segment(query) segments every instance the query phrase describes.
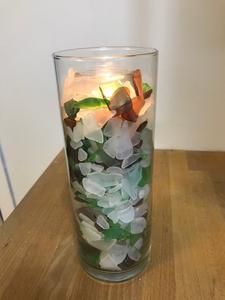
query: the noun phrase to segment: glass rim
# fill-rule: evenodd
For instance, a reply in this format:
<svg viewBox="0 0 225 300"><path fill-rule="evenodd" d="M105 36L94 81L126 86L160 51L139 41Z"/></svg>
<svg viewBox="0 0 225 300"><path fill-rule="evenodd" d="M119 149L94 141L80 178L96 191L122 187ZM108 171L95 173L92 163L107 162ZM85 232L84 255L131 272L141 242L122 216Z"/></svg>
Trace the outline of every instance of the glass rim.
<svg viewBox="0 0 225 300"><path fill-rule="evenodd" d="M76 48L57 51L52 54L54 59L57 60L66 60L83 61L106 60L110 60L122 58L129 58L143 56L157 56L158 54L158 50L154 48L148 47L123 46L109 46L105 47L96 47ZM81 53L85 53L86 51L86 56ZM107 54L108 51L111 54ZM100 53L97 56L96 53Z"/></svg>

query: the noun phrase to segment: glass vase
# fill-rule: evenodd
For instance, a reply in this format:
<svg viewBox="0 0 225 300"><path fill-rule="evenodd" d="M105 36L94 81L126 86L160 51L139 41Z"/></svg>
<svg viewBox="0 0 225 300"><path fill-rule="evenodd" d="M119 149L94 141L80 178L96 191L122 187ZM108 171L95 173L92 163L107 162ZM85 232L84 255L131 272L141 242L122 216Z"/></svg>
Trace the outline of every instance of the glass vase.
<svg viewBox="0 0 225 300"><path fill-rule="evenodd" d="M151 190L153 158L153 148L157 61L157 50L146 48L124 47L97 48L77 49L61 51L53 54L54 58L58 88L58 93L65 139L65 146L72 201L73 202L76 233L79 246L80 261L85 271L97 279L114 282L126 280L135 276L141 272L147 267L150 257L151 209Z"/></svg>

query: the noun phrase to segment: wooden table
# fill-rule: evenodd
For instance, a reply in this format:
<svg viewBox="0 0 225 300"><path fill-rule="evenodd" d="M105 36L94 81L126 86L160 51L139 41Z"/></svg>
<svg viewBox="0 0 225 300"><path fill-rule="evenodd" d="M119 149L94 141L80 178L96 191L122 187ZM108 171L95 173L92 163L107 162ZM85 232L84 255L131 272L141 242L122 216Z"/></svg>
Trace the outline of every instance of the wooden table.
<svg viewBox="0 0 225 300"><path fill-rule="evenodd" d="M225 153L194 152L176 151L157 151L155 156L154 179L153 189L154 193L153 232L152 264L142 276L122 284L106 284L95 281L90 278L82 271L73 242L72 234L73 230L71 208L66 180L64 158L62 154L57 157L9 218L5 224L0 227L0 299L7 300L45 299L106 300L152 300L165 299L190 300L225 299Z"/></svg>

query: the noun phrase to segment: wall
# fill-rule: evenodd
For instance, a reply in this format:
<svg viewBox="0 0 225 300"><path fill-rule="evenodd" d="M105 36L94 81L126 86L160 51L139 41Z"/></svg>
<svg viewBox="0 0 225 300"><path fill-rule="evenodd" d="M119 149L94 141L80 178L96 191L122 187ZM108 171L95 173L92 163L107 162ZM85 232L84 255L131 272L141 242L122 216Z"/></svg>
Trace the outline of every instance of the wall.
<svg viewBox="0 0 225 300"><path fill-rule="evenodd" d="M224 136L225 122L225 14L225 0L212 1L208 0L191 0L187 1L173 0L169 1L159 0L151 0L149 10L154 13L150 19L150 25L149 42L160 50L159 71L158 99L157 116L157 129L156 133L157 141L157 147L162 148L201 150L225 150L225 140Z"/></svg>
<svg viewBox="0 0 225 300"><path fill-rule="evenodd" d="M21 200L62 147L62 137L58 111L55 78L51 53L56 50L68 48L101 45L152 45L160 50L156 142L157 148L225 150L225 141L223 137L225 105L224 97L225 91L224 79L225 73L225 4L223 0L212 1L208 0L191 1L177 0L166 1L160 0L120 0L108 1L100 0L66 1L50 0L30 0L10 1L2 0L0 4L1 61L0 84L1 93L0 128L1 141L17 203Z"/></svg>
<svg viewBox="0 0 225 300"><path fill-rule="evenodd" d="M10 214L13 211L14 207L12 196L10 193L9 186L8 187L7 177L5 176L5 172L0 156L0 185L1 183L0 190L0 211L3 218L4 219L6 219ZM0 215L0 226L1 224L1 217Z"/></svg>

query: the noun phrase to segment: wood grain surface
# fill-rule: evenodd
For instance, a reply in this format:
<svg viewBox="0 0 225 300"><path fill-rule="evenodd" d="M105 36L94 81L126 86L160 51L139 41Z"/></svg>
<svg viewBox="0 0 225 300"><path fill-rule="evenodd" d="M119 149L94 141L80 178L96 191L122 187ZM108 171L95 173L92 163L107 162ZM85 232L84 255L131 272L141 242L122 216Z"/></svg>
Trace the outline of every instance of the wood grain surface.
<svg viewBox="0 0 225 300"><path fill-rule="evenodd" d="M76 249L73 240L72 212L67 185L64 158L62 154L57 157L5 223L0 228L0 299L5 300L47 299L104 300L156 300L160 299L171 300L196 300L225 299L225 153L170 151L156 151L155 156L153 194L152 263L144 274L130 281L120 284L108 284L95 281L86 275L81 269Z"/></svg>

